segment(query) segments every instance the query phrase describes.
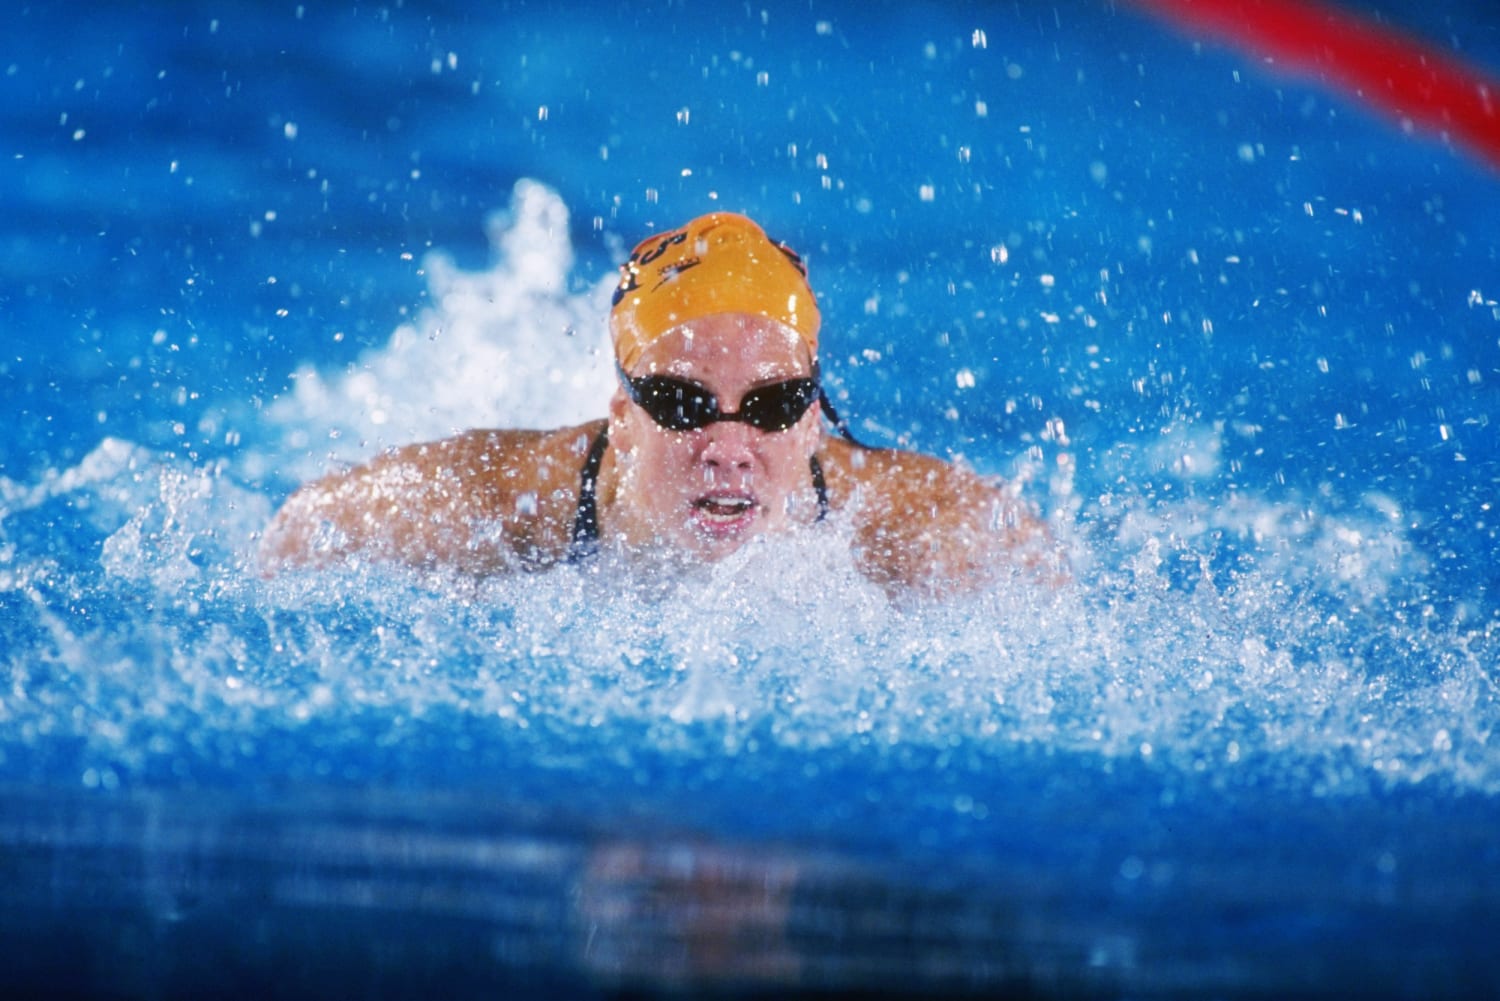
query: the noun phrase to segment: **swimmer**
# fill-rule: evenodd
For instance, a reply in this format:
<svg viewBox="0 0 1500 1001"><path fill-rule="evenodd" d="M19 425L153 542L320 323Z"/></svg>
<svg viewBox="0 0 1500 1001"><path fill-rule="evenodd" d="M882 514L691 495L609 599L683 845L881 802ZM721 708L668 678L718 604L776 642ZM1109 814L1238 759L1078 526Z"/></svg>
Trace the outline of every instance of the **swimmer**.
<svg viewBox="0 0 1500 1001"><path fill-rule="evenodd" d="M801 259L742 215L721 211L641 242L623 266L608 320L619 378L605 418L557 430L470 430L444 440L396 448L357 468L323 477L295 492L263 535L262 556L268 568L321 565L362 557L481 575L586 562L606 547L627 557L715 562L759 537L808 531L833 518L847 519L853 560L863 574L893 597L944 595L969 590L1015 569L1042 570L1052 561L1044 525L996 481L936 458L907 451L865 447L854 440L821 389L818 360L820 314Z"/></svg>

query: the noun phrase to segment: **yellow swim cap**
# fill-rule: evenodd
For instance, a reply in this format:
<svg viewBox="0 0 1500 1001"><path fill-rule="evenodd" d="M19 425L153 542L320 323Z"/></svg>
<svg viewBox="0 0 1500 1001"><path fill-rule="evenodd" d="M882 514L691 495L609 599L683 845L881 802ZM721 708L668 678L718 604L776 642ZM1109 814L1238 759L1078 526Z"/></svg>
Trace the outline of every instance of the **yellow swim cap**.
<svg viewBox="0 0 1500 1001"><path fill-rule="evenodd" d="M621 269L621 280L615 292L609 321L617 360L627 370L633 367L646 347L673 328L701 317L724 313L744 313L772 318L794 329L816 358L820 315L800 257L783 244L772 242L755 222L736 213L714 213L697 218L681 228L647 238L638 245Z"/></svg>

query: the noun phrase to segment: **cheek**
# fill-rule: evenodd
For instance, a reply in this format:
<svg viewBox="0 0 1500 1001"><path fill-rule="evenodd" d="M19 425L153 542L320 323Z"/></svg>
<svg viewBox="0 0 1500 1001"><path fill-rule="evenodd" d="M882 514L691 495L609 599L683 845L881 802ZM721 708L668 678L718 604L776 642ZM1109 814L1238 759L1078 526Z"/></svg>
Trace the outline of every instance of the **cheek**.
<svg viewBox="0 0 1500 1001"><path fill-rule="evenodd" d="M808 459L815 451L820 435L820 429L816 421L804 421L789 430L774 443L774 463L778 480L784 480L787 486L799 485L808 475Z"/></svg>
<svg viewBox="0 0 1500 1001"><path fill-rule="evenodd" d="M622 459L632 475L657 486L682 477L681 471L692 466L693 454L690 436L676 435L664 432L651 423L643 423L641 415L626 412L611 423L611 441L617 444Z"/></svg>
<svg viewBox="0 0 1500 1001"><path fill-rule="evenodd" d="M815 405L789 433L792 438L792 449L796 452L799 463L805 465L816 450L821 438L821 427L819 409Z"/></svg>
<svg viewBox="0 0 1500 1001"><path fill-rule="evenodd" d="M668 477L679 464L675 450L667 443L661 441L657 438L641 440L633 454L635 466L643 476L654 482L660 482Z"/></svg>
<svg viewBox="0 0 1500 1001"><path fill-rule="evenodd" d="M622 456L628 456L634 466L652 461L660 449L663 436L652 422L638 409L626 403L612 408L610 432L610 439Z"/></svg>

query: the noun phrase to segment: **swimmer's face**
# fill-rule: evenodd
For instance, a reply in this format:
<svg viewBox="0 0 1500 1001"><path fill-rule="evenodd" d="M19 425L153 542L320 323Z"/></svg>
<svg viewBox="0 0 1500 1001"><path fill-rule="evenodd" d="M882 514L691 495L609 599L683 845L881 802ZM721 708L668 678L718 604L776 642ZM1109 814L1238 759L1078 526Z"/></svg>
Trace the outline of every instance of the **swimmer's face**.
<svg viewBox="0 0 1500 1001"><path fill-rule="evenodd" d="M814 403L790 429L770 432L736 421L718 421L696 430L676 431L662 427L620 389L612 400L610 438L619 462L620 476L613 510L604 518L607 529L619 531L630 547L666 546L688 555L710 560L724 557L757 536L813 521L818 511L808 464L820 438L819 407ZM650 344L630 372L630 376L664 375L697 384L716 397L721 412L738 412L744 395L753 389L812 375L812 358L795 332L775 321L741 313L705 317L673 330Z"/></svg>

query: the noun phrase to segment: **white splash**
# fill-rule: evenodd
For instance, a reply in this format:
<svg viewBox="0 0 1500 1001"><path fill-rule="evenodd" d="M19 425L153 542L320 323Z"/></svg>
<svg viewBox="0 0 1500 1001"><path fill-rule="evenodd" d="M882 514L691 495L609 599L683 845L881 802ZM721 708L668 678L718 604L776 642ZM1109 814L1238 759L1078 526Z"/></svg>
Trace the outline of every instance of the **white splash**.
<svg viewBox="0 0 1500 1001"><path fill-rule="evenodd" d="M370 352L346 372L326 375L307 365L295 372L293 393L268 407L267 419L283 428L277 457L247 456L251 474L266 466L303 479L325 472L330 460L356 461L368 458L383 447L444 437L469 427L555 427L602 416L614 380L605 322L612 276L581 292L569 291L575 257L569 236L567 208L557 194L534 180L517 183L508 212L495 214L486 225L495 261L486 271L464 272L446 255L435 251L424 260L432 305L423 309L413 323L399 326L386 346Z"/></svg>

